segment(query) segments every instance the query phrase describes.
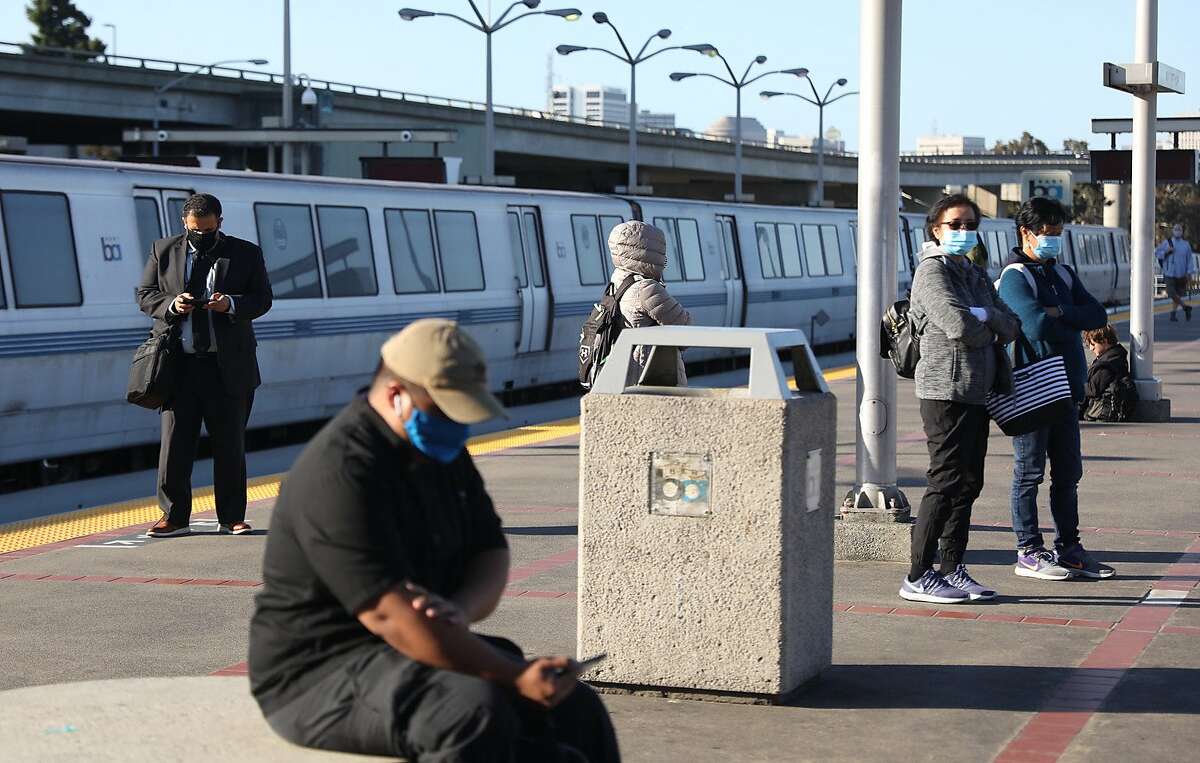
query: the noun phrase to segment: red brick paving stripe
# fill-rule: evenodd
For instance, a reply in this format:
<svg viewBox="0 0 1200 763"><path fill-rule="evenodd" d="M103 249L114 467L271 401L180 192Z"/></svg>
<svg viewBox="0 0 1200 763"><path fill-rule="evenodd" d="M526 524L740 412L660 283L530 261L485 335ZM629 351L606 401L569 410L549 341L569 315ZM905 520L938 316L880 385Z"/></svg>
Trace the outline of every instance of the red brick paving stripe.
<svg viewBox="0 0 1200 763"><path fill-rule="evenodd" d="M1101 708L1129 669L1134 665L1159 632L1168 633L1165 623L1178 608L1181 600L1160 600L1151 603L1146 600L1132 607L1127 613L1078 666L1087 671L1072 676L1046 698L1043 706L1059 712L1041 712L1034 716L1001 751L995 761L1058 760L1071 745L1095 712ZM1196 539L1181 556L1179 561L1169 567L1164 577L1185 574L1183 568L1189 566L1191 555L1200 551L1200 539ZM1078 710L1074 713L1064 714L1062 710Z"/></svg>
<svg viewBox="0 0 1200 763"><path fill-rule="evenodd" d="M1106 621L1083 619L1070 619L1067 623L1068 626L1075 627L1083 627L1103 629L1107 630L1114 626L1112 622Z"/></svg>
<svg viewBox="0 0 1200 763"><path fill-rule="evenodd" d="M119 577L109 582L128 584L141 584L153 582L156 578L140 577Z"/></svg>
<svg viewBox="0 0 1200 763"><path fill-rule="evenodd" d="M890 613L896 615L929 617L935 615L938 610L921 608L897 608Z"/></svg>
<svg viewBox="0 0 1200 763"><path fill-rule="evenodd" d="M973 612L939 610L932 617L939 618L973 620L977 620L981 613Z"/></svg>
<svg viewBox="0 0 1200 763"><path fill-rule="evenodd" d="M1057 625L1068 625L1071 619L1067 618L1049 617L1035 616L1026 616L1022 622L1034 624Z"/></svg>
<svg viewBox="0 0 1200 763"><path fill-rule="evenodd" d="M547 571L572 564L577 561L577 548L571 548L570 550L541 559L525 565L510 569L508 580L508 585Z"/></svg>
<svg viewBox="0 0 1200 763"><path fill-rule="evenodd" d="M1161 632L1167 634L1200 636L1200 627L1192 626L1164 626Z"/></svg>
<svg viewBox="0 0 1200 763"><path fill-rule="evenodd" d="M248 675L248 664L245 660L217 670L209 674L211 676L244 676Z"/></svg>
<svg viewBox="0 0 1200 763"><path fill-rule="evenodd" d="M981 614L978 619L981 621L990 622L1021 623L1025 620L1025 616L1004 614Z"/></svg>
<svg viewBox="0 0 1200 763"><path fill-rule="evenodd" d="M854 613L879 614L890 615L895 609L891 607L883 607L871 605L854 604L849 607L848 612Z"/></svg>

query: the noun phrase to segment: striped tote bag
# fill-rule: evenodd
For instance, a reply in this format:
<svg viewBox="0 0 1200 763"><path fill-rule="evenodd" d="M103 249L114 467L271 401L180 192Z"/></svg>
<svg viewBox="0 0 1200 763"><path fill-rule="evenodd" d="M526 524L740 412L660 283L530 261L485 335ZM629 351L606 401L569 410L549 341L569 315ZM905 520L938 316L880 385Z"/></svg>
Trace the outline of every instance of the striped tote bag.
<svg viewBox="0 0 1200 763"><path fill-rule="evenodd" d="M1011 394L990 393L985 401L988 413L1006 435L1013 437L1036 431L1061 418L1070 415L1073 407L1071 392L1063 357L1056 355L1040 358L1024 334L1019 334L1014 354L1013 384Z"/></svg>

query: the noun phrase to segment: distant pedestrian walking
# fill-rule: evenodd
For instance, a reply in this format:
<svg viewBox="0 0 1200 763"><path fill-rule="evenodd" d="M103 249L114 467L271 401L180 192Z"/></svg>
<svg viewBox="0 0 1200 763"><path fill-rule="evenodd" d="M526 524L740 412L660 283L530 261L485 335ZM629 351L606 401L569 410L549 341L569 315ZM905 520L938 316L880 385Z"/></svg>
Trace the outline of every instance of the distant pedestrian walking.
<svg viewBox="0 0 1200 763"><path fill-rule="evenodd" d="M930 455L928 486L921 503L911 542L911 568L898 593L906 600L936 603L954 603L994 598L996 592L974 581L964 564L972 507L982 488L989 427L985 401L989 391L1007 391L1011 383L1011 369L1001 348L1017 336L1020 321L998 297L985 271L967 258L978 242L979 207L963 194L942 197L929 211L925 235L937 245L923 248L912 286L910 317L920 336L921 356L916 369L916 390ZM935 548L940 546L940 570L933 570Z"/></svg>
<svg viewBox="0 0 1200 763"><path fill-rule="evenodd" d="M690 314L669 292L663 279L664 269L668 267L667 240L664 233L659 228L640 221L629 221L614 227L607 240L614 269L611 282L618 291L627 280L631 282L620 301L620 309L626 326L633 328L660 325L690 325L692 321ZM649 359L649 349L638 346L634 352L635 369L631 369L627 383L635 384L641 376ZM678 354L678 377L681 383L686 380L681 354Z"/></svg>
<svg viewBox="0 0 1200 763"><path fill-rule="evenodd" d="M1078 483L1083 473L1078 410L1074 408L1060 420L1048 422L1044 428L1013 438L1014 466L1011 496L1012 519L1018 547L1014 571L1018 576L1061 581L1076 576L1104 578L1114 575L1114 569L1095 560L1079 543ZM1072 269L1056 261L1062 250L1062 230L1069 217L1064 207L1056 201L1042 196L1022 204L1016 219L1021 247L1011 252L1007 266L1000 280L1000 297L1020 315L1022 331L1041 357L1062 356L1076 407L1085 398L1086 365L1079 332L1099 329L1107 324L1106 310L1086 289ZM1050 463L1050 509L1056 529L1055 551L1046 550L1039 525L1037 503L1038 487L1044 480L1047 458Z"/></svg>
<svg viewBox="0 0 1200 763"><path fill-rule="evenodd" d="M1191 279L1196 270L1194 253L1188 241L1183 238L1183 226L1177 223L1173 226L1171 236L1158 245L1155 251L1155 256L1159 263L1164 279L1167 294L1173 303L1170 320L1177 321L1176 308L1183 308L1186 320L1191 321L1192 307L1185 302L1189 292Z"/></svg>

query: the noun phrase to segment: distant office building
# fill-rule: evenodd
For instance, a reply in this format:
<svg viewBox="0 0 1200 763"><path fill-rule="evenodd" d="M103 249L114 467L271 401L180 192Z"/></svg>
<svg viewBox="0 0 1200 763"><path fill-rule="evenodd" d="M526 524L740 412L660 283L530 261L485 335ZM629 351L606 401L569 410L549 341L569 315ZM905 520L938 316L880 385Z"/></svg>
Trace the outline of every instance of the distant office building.
<svg viewBox="0 0 1200 763"><path fill-rule="evenodd" d="M648 128L668 130L673 130L676 126L676 115L672 113L665 113L653 112L646 110L638 110L638 124L640 128Z"/></svg>
<svg viewBox="0 0 1200 763"><path fill-rule="evenodd" d="M773 128L767 130L767 144L772 146L791 147L806 151L816 151L821 147L826 154L838 154L845 153L845 142L841 137L841 131L834 127L830 127L826 131L823 141L811 135L796 136L787 134L781 130Z"/></svg>
<svg viewBox="0 0 1200 763"><path fill-rule="evenodd" d="M932 155L943 154L947 155L978 154L987 153L984 137L949 135L933 135L931 136L922 136L917 139L917 155Z"/></svg>
<svg viewBox="0 0 1200 763"><path fill-rule="evenodd" d="M625 91L619 88L597 85L570 86L564 85L555 85L552 90L551 105L552 113L559 116L571 117L592 122L618 124L628 124L629 106Z"/></svg>
<svg viewBox="0 0 1200 763"><path fill-rule="evenodd" d="M768 143L768 131L753 117L742 117L741 122L742 142L764 143ZM728 116L719 118L705 129L706 134L732 139L735 137L737 120L733 117Z"/></svg>

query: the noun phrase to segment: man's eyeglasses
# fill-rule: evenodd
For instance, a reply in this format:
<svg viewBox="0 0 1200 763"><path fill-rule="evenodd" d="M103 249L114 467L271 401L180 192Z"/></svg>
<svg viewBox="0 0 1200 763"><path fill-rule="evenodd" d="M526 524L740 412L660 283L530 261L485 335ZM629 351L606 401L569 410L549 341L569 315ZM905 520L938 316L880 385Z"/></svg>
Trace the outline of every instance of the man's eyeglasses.
<svg viewBox="0 0 1200 763"><path fill-rule="evenodd" d="M975 220L968 221L954 220L939 223L939 225L944 225L955 231L963 229L971 231L977 230L979 226L979 222Z"/></svg>

